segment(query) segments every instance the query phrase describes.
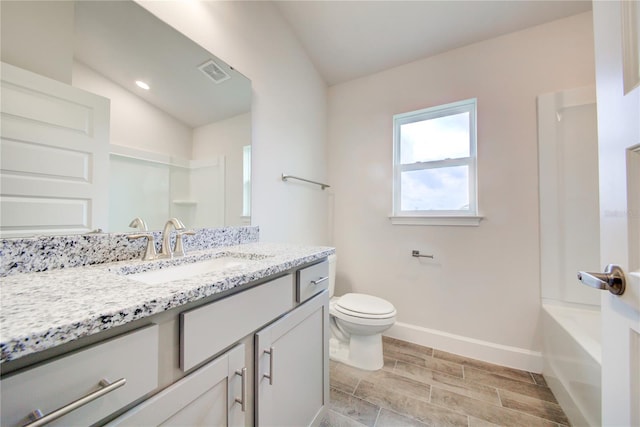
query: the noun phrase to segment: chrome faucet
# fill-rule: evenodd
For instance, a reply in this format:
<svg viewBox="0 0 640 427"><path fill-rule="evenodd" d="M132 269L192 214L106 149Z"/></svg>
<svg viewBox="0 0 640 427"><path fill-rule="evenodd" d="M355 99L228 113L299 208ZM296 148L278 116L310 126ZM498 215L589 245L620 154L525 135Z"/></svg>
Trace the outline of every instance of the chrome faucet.
<svg viewBox="0 0 640 427"><path fill-rule="evenodd" d="M144 261L156 259L157 255L155 247L155 243L153 233L149 232L147 225L145 221L139 217L135 217L131 222L128 227L136 228L140 229L140 233L128 235L127 237L132 240L142 238L146 238L147 240L146 248L142 258Z"/></svg>
<svg viewBox="0 0 640 427"><path fill-rule="evenodd" d="M159 257L164 258L173 258L173 252L171 248L170 238L171 234L171 228L174 228L177 232L184 231L186 228L182 222L177 218L170 218L166 223L163 230L162 239L162 245Z"/></svg>
<svg viewBox="0 0 640 427"><path fill-rule="evenodd" d="M148 227L146 223L142 218L138 217L137 217L133 219L129 225L129 227L134 228L139 228L140 230L144 232L148 231Z"/></svg>

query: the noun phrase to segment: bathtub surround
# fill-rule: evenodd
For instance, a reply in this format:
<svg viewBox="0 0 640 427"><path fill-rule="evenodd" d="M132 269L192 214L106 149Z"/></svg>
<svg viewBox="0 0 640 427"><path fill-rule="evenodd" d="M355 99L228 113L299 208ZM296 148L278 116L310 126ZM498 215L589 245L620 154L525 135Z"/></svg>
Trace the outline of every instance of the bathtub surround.
<svg viewBox="0 0 640 427"><path fill-rule="evenodd" d="M140 259L146 247L145 239L129 240L126 233L101 233L95 234L55 236L38 236L27 238L0 239L0 277L21 273L48 271L58 269L107 263L110 262ZM246 227L231 227L208 229L195 229L195 235L183 235L184 247L186 252L210 249L220 247L258 242L259 238L259 227L254 226ZM159 251L161 242L161 231L153 232L157 251ZM174 245L175 236L171 242Z"/></svg>
<svg viewBox="0 0 640 427"><path fill-rule="evenodd" d="M545 361L543 371L544 377L574 426L599 426L602 421L602 406L601 402L602 384L601 378L602 372L601 315L599 310L589 309L585 306L570 306L547 302L543 304L542 317L544 332Z"/></svg>
<svg viewBox="0 0 640 427"><path fill-rule="evenodd" d="M600 271L600 217L598 172L598 147L595 87L585 87L540 95L538 99L538 119L541 269L542 322L544 364L542 373L573 424L595 426L601 424L601 334L600 293L576 280L576 271Z"/></svg>
<svg viewBox="0 0 640 427"><path fill-rule="evenodd" d="M359 292L379 296L391 302L398 310L398 322L387 334L401 339L491 362L541 373L540 276L536 111L536 98L539 94L595 84L592 16L589 12L478 43L338 85L329 88L329 180L334 199L330 214L334 222L332 241L339 255L336 293ZM480 215L485 218L478 227L413 226L390 225L392 193L392 116L396 114L474 97L478 99L478 190ZM419 260L410 256L413 249L435 255L434 260Z"/></svg>

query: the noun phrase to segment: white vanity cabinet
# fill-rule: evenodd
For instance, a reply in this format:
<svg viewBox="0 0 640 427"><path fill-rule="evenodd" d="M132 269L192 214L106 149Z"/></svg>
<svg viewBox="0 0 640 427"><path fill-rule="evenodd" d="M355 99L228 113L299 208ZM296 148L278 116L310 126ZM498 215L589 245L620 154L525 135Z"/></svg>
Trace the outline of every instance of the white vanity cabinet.
<svg viewBox="0 0 640 427"><path fill-rule="evenodd" d="M248 391L248 375L244 345L240 344L180 380L129 411L109 424L110 426L244 426Z"/></svg>
<svg viewBox="0 0 640 427"><path fill-rule="evenodd" d="M313 425L319 422L329 399L328 342L329 301L327 289L328 262L324 261L302 268L292 269L266 282L249 285L216 299L161 313L141 320L147 324L108 340L85 347L76 342L76 350L53 359L43 355L38 364L2 375L2 426L24 425L29 412L38 409L47 414L87 394L92 395L102 388L98 384L103 378L112 384L122 378L124 384L55 420L53 424L70 425L152 426L253 426Z"/></svg>
<svg viewBox="0 0 640 427"><path fill-rule="evenodd" d="M329 300L327 291L323 291L282 318L256 333L256 397L255 426L307 426L319 421L328 402L328 342Z"/></svg>

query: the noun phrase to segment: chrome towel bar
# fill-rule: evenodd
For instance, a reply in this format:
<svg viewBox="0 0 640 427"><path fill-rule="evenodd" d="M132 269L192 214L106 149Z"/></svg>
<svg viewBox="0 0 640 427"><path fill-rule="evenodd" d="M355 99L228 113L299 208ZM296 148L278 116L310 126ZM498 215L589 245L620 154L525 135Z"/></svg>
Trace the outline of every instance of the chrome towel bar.
<svg viewBox="0 0 640 427"><path fill-rule="evenodd" d="M287 175L283 173L282 176L282 181L286 181L289 179L294 179L314 184L319 185L322 189L323 190L330 187L330 185L319 182L306 179L295 176L289 175Z"/></svg>

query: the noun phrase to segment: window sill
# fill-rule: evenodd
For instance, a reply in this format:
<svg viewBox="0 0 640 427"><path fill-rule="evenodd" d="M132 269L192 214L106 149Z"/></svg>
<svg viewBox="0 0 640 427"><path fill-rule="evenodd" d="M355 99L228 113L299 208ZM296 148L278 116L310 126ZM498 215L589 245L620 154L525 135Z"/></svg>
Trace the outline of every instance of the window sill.
<svg viewBox="0 0 640 427"><path fill-rule="evenodd" d="M437 226L478 226L484 217L480 216L390 216L391 223L394 225L414 225Z"/></svg>

